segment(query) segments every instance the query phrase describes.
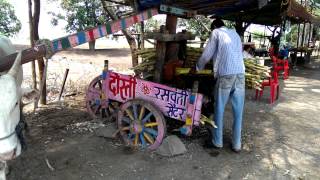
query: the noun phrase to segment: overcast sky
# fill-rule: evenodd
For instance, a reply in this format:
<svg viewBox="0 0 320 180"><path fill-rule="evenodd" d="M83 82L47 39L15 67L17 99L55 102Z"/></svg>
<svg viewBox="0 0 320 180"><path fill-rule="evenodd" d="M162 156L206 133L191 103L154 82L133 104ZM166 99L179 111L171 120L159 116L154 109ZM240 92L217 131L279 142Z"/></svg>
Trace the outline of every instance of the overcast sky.
<svg viewBox="0 0 320 180"><path fill-rule="evenodd" d="M66 35L66 34L63 28L65 24L65 23L61 22L60 21L58 26L55 26L51 25L51 15L47 15L49 11L58 12L62 10L59 8L59 3L49 3L43 0L41 0L41 6L39 28L39 34L40 38L52 39ZM27 0L8 0L14 7L16 15L21 22L22 24L22 28L18 34L18 35L11 40L15 43L25 44L29 44L29 28L28 9L28 5Z"/></svg>

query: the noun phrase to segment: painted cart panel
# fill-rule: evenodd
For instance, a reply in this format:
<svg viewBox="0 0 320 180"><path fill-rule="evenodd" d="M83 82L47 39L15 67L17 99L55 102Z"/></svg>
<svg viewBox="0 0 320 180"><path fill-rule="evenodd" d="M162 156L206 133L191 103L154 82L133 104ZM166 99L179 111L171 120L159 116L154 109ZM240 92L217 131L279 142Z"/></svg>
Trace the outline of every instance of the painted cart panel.
<svg viewBox="0 0 320 180"><path fill-rule="evenodd" d="M201 115L201 111L202 101L203 95L198 93L193 94L189 91L170 87L156 83L138 79L132 76L119 74L111 71L109 71L103 74L104 83L103 86L103 90L106 96L106 98L120 102L125 102L132 99L141 99L146 100L152 103L162 111L165 116L178 120L185 121L187 125L199 125Z"/></svg>

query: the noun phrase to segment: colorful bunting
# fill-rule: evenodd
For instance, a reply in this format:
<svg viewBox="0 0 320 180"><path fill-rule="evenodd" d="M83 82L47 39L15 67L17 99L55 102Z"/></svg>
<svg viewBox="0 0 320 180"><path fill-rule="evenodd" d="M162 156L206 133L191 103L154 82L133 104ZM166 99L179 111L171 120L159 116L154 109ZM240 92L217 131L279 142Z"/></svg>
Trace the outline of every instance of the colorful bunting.
<svg viewBox="0 0 320 180"><path fill-rule="evenodd" d="M112 34L112 31L110 23L107 23L106 26L107 34Z"/></svg>
<svg viewBox="0 0 320 180"><path fill-rule="evenodd" d="M63 37L61 40L62 49L66 49L71 48L71 47L68 37Z"/></svg>
<svg viewBox="0 0 320 180"><path fill-rule="evenodd" d="M77 34L79 45L82 44L86 43L87 41L86 42L86 37L85 32L81 31L83 32L78 32Z"/></svg>
<svg viewBox="0 0 320 180"><path fill-rule="evenodd" d="M120 20L116 20L118 21L113 22L111 26L113 34L114 33L115 33L121 30L122 29Z"/></svg>
<svg viewBox="0 0 320 180"><path fill-rule="evenodd" d="M90 42L94 40L95 40L92 28L91 30L88 31L89 39Z"/></svg>
<svg viewBox="0 0 320 180"><path fill-rule="evenodd" d="M104 36L101 36L99 27L93 29L94 38L97 39L102 37Z"/></svg>
<svg viewBox="0 0 320 180"><path fill-rule="evenodd" d="M58 51L59 49L59 41L57 40L53 41L52 42L53 51Z"/></svg>
<svg viewBox="0 0 320 180"><path fill-rule="evenodd" d="M77 46L88 42L103 37L108 34L112 34L129 27L136 23L143 21L152 17L153 16L158 14L158 10L154 8L155 9L150 9L139 14L112 22L108 22L104 25L100 25L94 28L89 30L83 31L61 38L52 41L52 47L54 52L55 52Z"/></svg>
<svg viewBox="0 0 320 180"><path fill-rule="evenodd" d="M99 31L100 35L100 37L102 37L106 35L106 31L105 26L100 26L102 25L98 26Z"/></svg>
<svg viewBox="0 0 320 180"><path fill-rule="evenodd" d="M139 21L137 16L133 16L133 22L136 23L141 22Z"/></svg>
<svg viewBox="0 0 320 180"><path fill-rule="evenodd" d="M130 17L126 19L126 24L136 24L137 22L136 23L133 17ZM127 27L128 27L128 26L127 25Z"/></svg>
<svg viewBox="0 0 320 180"><path fill-rule="evenodd" d="M79 44L77 35L72 35L70 36L69 37L69 41L72 47L78 46Z"/></svg>
<svg viewBox="0 0 320 180"><path fill-rule="evenodd" d="M126 23L126 21L130 19L131 18L126 18L128 19L121 19L121 27L122 29L126 29L127 28Z"/></svg>

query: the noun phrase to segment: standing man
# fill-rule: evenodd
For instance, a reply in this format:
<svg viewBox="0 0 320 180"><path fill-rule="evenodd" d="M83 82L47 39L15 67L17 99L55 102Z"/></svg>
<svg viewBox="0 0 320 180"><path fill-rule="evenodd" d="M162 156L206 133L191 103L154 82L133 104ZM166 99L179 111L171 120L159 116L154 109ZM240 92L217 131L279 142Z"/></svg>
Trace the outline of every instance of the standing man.
<svg viewBox="0 0 320 180"><path fill-rule="evenodd" d="M243 59L241 39L235 30L226 28L224 22L218 18L212 22L211 27L212 32L202 55L198 61L196 66L197 70L202 70L209 61L213 62L214 77L217 79L215 87L215 91L214 120L217 127L216 129L212 128L212 142L206 146L210 147L221 148L223 147L223 118L225 106L230 98L232 106L234 119L233 123L232 146L232 150L239 153L241 149L241 138L242 120L244 103L245 93L245 75L244 77L245 69Z"/></svg>

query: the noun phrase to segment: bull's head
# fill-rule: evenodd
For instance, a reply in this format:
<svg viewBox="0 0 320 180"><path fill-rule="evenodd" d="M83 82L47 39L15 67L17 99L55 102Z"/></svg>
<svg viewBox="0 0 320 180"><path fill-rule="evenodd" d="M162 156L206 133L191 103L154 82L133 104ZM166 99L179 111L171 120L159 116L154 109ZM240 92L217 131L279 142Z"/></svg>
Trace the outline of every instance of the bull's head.
<svg viewBox="0 0 320 180"><path fill-rule="evenodd" d="M22 94L21 87L21 83L19 79L19 74L21 70L21 51L17 56L17 57L13 65L9 71L5 74L0 76L0 160L4 161L12 159L19 155L21 152L21 145L19 140L15 132L15 129L20 119L20 102Z"/></svg>

